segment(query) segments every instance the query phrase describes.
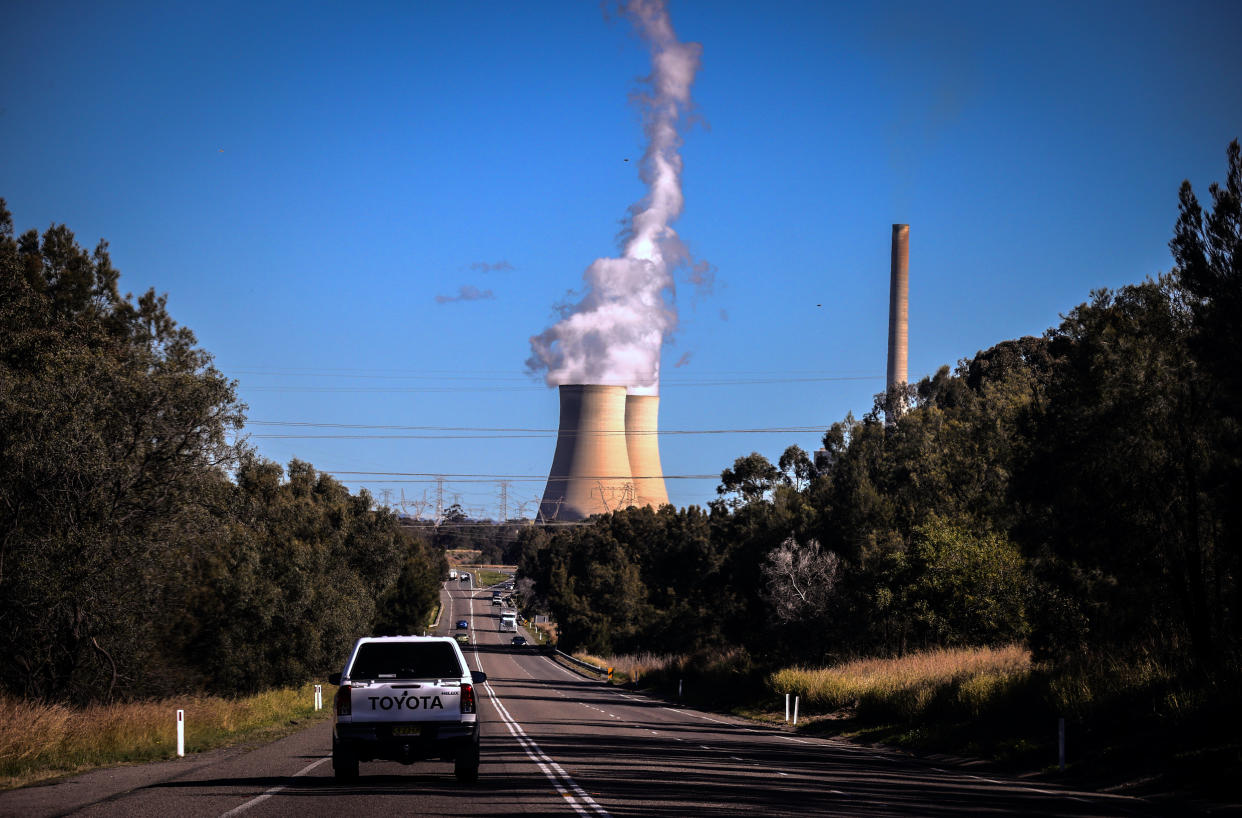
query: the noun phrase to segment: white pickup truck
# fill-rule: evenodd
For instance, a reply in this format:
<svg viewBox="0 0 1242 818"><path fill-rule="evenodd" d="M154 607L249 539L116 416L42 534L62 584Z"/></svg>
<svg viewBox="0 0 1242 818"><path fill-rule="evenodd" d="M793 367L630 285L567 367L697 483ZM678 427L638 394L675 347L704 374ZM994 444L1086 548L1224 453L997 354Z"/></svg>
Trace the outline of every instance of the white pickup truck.
<svg viewBox="0 0 1242 818"><path fill-rule="evenodd" d="M479 727L475 686L487 680L484 673L470 670L457 643L449 637L396 636L359 638L341 673L333 673L329 681L339 686L336 696L332 762L336 779L353 780L359 775L359 762L380 759L407 763L428 759L453 760L456 778L467 783L477 780L479 764Z"/></svg>

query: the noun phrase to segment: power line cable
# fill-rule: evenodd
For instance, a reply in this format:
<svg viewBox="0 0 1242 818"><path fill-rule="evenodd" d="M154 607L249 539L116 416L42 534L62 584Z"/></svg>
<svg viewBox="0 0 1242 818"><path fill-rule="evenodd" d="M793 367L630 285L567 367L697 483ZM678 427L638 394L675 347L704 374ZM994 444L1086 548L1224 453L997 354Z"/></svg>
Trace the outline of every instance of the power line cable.
<svg viewBox="0 0 1242 818"><path fill-rule="evenodd" d="M517 386L427 386L391 387L270 385L243 385L243 389L259 392L311 393L347 393L380 394L484 392L525 392L546 391L548 387L541 385ZM875 375L857 376L788 378L757 378L690 381L663 381L662 386L675 388L696 387L715 387L809 383L819 383L861 381L883 381L885 376Z"/></svg>
<svg viewBox="0 0 1242 818"><path fill-rule="evenodd" d="M272 432L253 433L248 436L254 439L336 439L347 440L436 439L543 439L555 436L570 438L580 436L595 438L614 436L656 435L662 437L702 435L759 434L821 434L826 427L821 424L803 426L755 427L717 429L665 429L628 433L622 429L602 431L571 432L545 428L491 427L408 426L400 425L326 423L285 421L248 421L246 426L309 429L331 429L399 432L422 432L415 434L280 433Z"/></svg>

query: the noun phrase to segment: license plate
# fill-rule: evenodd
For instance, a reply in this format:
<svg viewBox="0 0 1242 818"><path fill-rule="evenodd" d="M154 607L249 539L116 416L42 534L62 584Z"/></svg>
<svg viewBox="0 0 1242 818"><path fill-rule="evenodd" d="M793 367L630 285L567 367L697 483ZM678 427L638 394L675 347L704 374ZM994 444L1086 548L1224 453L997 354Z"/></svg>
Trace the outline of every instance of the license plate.
<svg viewBox="0 0 1242 818"><path fill-rule="evenodd" d="M418 736L421 732L421 728L417 726L394 726L392 729L392 735L397 736Z"/></svg>

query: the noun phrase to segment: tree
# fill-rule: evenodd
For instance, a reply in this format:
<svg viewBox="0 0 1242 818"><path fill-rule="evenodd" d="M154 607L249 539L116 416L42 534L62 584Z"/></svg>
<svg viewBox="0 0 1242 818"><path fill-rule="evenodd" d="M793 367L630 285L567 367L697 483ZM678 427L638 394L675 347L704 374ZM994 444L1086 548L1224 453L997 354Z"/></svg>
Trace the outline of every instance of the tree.
<svg viewBox="0 0 1242 818"><path fill-rule="evenodd" d="M777 619L786 623L803 621L823 616L826 612L840 576L841 562L835 553L823 549L817 540L811 539L803 547L792 537L787 537L777 549L769 553L761 568L766 586L766 593Z"/></svg>
<svg viewBox="0 0 1242 818"><path fill-rule="evenodd" d="M243 421L233 382L216 370L189 330L176 324L167 311L166 298L149 291L135 300L120 295L105 241L87 253L63 224L13 237L12 217L0 200L0 650L8 659L0 669L0 686L33 697L90 699L139 690L147 667L160 650L153 622L162 621L166 606L177 606L176 590L186 554L217 535L214 501L220 496L225 470L236 462L239 449L227 439Z"/></svg>
<svg viewBox="0 0 1242 818"><path fill-rule="evenodd" d="M375 509L367 491L354 496L330 475L319 473L308 463L293 460L285 481L280 466L248 453L241 462L226 502L227 535L200 549L188 572L192 593L177 631L182 632L186 657L212 690L251 693L268 686L298 683L338 663L358 637L371 633L377 617L377 600L392 600L413 617L430 572L440 577L439 563L412 549L390 509ZM392 588L404 572L408 582L398 591Z"/></svg>
<svg viewBox="0 0 1242 818"><path fill-rule="evenodd" d="M717 488L717 494L722 495L736 494L728 502L733 508L763 499L776 485L781 476L781 472L759 453L753 452L749 455L736 459L732 468L725 469L721 475L721 483Z"/></svg>
<svg viewBox="0 0 1242 818"><path fill-rule="evenodd" d="M426 629L430 616L438 603L441 578L447 574L448 566L443 552L435 551L420 539L405 535L409 554L395 584L378 602L374 634L382 635L420 634Z"/></svg>
<svg viewBox="0 0 1242 818"><path fill-rule="evenodd" d="M1232 599L1227 603L1233 618L1231 639L1235 653L1242 650L1242 505L1236 501L1242 493L1242 375L1238 363L1242 340L1242 151L1236 138L1227 148L1227 172L1224 187L1212 182L1209 188L1214 204L1210 213L1204 214L1188 180L1181 183L1179 214L1170 246L1177 266L1176 271L1187 292L1195 322L1190 341L1194 357L1211 377L1215 388L1204 392L1216 415L1209 429L1212 453L1208 467L1209 494L1221 529L1219 539L1224 565L1217 569L1216 582L1226 590L1232 585Z"/></svg>
<svg viewBox="0 0 1242 818"><path fill-rule="evenodd" d="M1179 193L1179 216L1170 246L1181 281L1192 298L1190 304L1197 323L1195 336L1197 353L1218 379L1227 387L1235 420L1238 397L1242 397L1242 376L1237 365L1237 350L1242 347L1242 151L1236 138L1227 148L1227 173L1224 188L1213 182L1209 187L1213 202L1212 211L1205 215L1189 181L1183 181Z"/></svg>
<svg viewBox="0 0 1242 818"><path fill-rule="evenodd" d="M910 616L916 639L927 646L1004 644L1024 640L1029 632L1027 613L1030 579L1025 562L1019 550L1005 535L987 531L978 532L968 523L933 516L917 529L906 558L909 582L902 590L900 605Z"/></svg>
<svg viewBox="0 0 1242 818"><path fill-rule="evenodd" d="M1223 598L1231 586L1229 566L1220 559L1219 519L1210 476L1217 417L1208 398L1214 383L1204 378L1189 349L1193 320L1174 275L1116 291L1096 291L1090 302L1073 309L1050 335L1050 352L1055 362L1044 408L1032 418L1033 445L1017 470L1015 496L1029 511L1019 533L1029 544L1041 582L1057 590L1058 609L1070 602L1076 609L1037 614L1040 622L1079 628L1077 632L1038 626L1034 641L1044 655L1067 661L1084 653L1125 655L1156 653L1181 664L1186 658L1207 669L1220 657Z"/></svg>
<svg viewBox="0 0 1242 818"><path fill-rule="evenodd" d="M815 474L815 468L806 452L797 445L790 445L782 454L778 461L778 467L782 473L785 483L800 491L804 489Z"/></svg>

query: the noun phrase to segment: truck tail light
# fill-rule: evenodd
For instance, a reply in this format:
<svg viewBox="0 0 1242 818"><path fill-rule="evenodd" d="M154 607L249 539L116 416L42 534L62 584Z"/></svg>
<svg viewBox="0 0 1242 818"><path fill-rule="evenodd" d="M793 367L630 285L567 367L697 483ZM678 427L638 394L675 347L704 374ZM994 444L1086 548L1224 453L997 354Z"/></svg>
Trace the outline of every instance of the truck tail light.
<svg viewBox="0 0 1242 818"><path fill-rule="evenodd" d="M460 697L462 713L476 713L476 704L474 690L472 684L463 684L461 687L461 695Z"/></svg>
<svg viewBox="0 0 1242 818"><path fill-rule="evenodd" d="M335 696L335 702L336 714L339 716L350 716L352 712L352 703L351 699L352 689L350 685L346 684L339 687Z"/></svg>

